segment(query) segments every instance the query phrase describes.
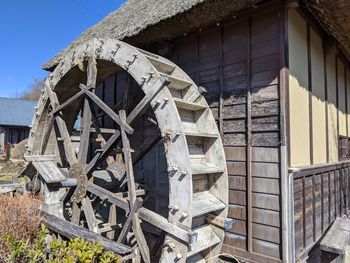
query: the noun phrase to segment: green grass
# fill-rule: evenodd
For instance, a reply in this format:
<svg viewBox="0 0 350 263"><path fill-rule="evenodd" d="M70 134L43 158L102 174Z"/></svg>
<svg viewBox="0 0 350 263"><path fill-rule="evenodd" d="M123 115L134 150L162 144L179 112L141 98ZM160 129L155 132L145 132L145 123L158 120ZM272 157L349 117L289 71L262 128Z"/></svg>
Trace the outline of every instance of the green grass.
<svg viewBox="0 0 350 263"><path fill-rule="evenodd" d="M12 176L14 175L10 174L0 174L0 183L3 182L12 182Z"/></svg>

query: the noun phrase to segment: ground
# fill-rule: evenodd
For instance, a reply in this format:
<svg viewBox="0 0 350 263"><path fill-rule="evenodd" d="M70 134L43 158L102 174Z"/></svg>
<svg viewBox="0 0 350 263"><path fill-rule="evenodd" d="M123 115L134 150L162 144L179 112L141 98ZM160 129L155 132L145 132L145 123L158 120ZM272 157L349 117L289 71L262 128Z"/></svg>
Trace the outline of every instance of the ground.
<svg viewBox="0 0 350 263"><path fill-rule="evenodd" d="M7 162L2 161L2 163L0 160L0 184L11 182L12 182L12 178L14 175L19 173L24 166L24 161L22 160L11 160Z"/></svg>

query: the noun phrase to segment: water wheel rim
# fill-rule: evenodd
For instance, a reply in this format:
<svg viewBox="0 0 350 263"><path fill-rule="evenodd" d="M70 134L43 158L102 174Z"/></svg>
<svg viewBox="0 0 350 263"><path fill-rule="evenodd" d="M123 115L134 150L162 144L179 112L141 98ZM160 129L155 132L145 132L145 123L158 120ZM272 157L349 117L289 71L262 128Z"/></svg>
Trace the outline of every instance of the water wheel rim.
<svg viewBox="0 0 350 263"><path fill-rule="evenodd" d="M179 99L176 95L177 91L172 89L171 85L163 87L152 99L151 104L158 122L161 133L164 138L168 136L170 140L164 140L169 174L169 211L167 221L186 229L192 232L192 204L195 194L193 190L193 174L198 172L191 169L191 155L188 142L197 134L184 131L183 124L180 114L180 110L196 109L203 107L208 125L205 129L208 133L202 133L199 137L206 137L211 136L216 139L213 153L205 157L214 160L216 164L222 168L219 178L211 187L218 189L211 189L214 194L225 206L213 212L225 219L227 213L227 176L224 153L218 130L213 116L206 101L202 99L197 87L189 77L173 63L160 57L135 48L117 40L105 39L94 39L81 45L67 55L55 69L46 82L48 88L55 93L60 80L74 67L81 68L85 59L89 57L112 62L125 69L141 87L146 95L150 93L156 84L172 81L180 76L183 82L187 82L190 86L182 89L187 89L187 100L200 98L199 103L186 104L183 98ZM161 260L176 260L183 261L187 255L194 256L187 244L172 235L166 235L165 240L167 244L171 244L170 249L163 249ZM176 66L176 72L170 76L159 72L151 60L159 60L168 65ZM224 233L222 229L212 226L214 232L220 239L214 250L218 251L222 244ZM44 91L38 105L37 115L41 112L48 99ZM30 148L35 144L35 137L32 132L28 144L28 155L35 154L35 149ZM32 128L38 128L38 118L34 118ZM187 194L179 195L180 190ZM224 188L218 190L219 186Z"/></svg>

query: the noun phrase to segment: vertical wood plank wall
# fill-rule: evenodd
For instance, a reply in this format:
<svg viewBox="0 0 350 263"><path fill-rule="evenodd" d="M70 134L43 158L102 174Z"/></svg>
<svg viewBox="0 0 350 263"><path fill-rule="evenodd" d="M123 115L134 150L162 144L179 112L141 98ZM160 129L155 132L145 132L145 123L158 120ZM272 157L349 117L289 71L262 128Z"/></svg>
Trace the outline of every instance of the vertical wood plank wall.
<svg viewBox="0 0 350 263"><path fill-rule="evenodd" d="M281 12L277 9L272 11L249 16L236 22L220 25L186 36L181 37L174 40L176 52L169 58L174 61L200 85L206 88L208 92L206 97L217 120L222 136L225 149L229 179L229 217L234 220L234 227L227 231L223 251L230 254L258 262L281 262L281 232L280 159L279 148L280 144L279 107L280 38L282 34Z"/></svg>
<svg viewBox="0 0 350 263"><path fill-rule="evenodd" d="M281 242L280 153L280 129L279 102L280 85L279 81L282 26L281 12L277 9L261 12L221 24L184 36L170 40L174 47L174 52L167 57L176 63L198 84L206 88L208 92L206 97L216 119L222 136L226 154L229 177L229 217L234 219L234 227L227 231L223 251L230 254L258 262L281 262ZM113 85L117 87L119 82L126 80L119 80L112 76L103 83L98 95L108 101L109 105L113 104L112 98L118 96L113 90ZM157 49L152 46L147 49L157 54Z"/></svg>
<svg viewBox="0 0 350 263"><path fill-rule="evenodd" d="M347 213L349 208L349 171L350 162L339 162L339 155L338 144L339 136L349 136L349 96L350 90L347 63L341 54L334 48L327 47L325 37L305 19L303 15L295 9L288 10L289 78L290 150L290 167L300 167L301 170L293 173L294 201L294 233L295 255L297 259L304 259L310 250L314 246L336 217Z"/></svg>

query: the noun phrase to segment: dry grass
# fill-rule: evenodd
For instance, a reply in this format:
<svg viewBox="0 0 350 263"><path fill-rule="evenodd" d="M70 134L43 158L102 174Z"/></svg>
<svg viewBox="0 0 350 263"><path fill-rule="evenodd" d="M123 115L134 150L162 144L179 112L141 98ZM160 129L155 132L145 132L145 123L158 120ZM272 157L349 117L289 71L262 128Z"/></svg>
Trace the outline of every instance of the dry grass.
<svg viewBox="0 0 350 263"><path fill-rule="evenodd" d="M3 237L5 235L9 235L13 236L16 240L26 240L31 238L37 234L40 230L41 218L39 210L40 202L37 200L29 196L18 196L14 197L6 196L0 196L0 237Z"/></svg>

